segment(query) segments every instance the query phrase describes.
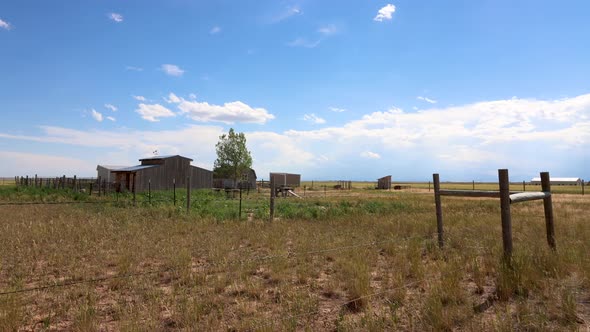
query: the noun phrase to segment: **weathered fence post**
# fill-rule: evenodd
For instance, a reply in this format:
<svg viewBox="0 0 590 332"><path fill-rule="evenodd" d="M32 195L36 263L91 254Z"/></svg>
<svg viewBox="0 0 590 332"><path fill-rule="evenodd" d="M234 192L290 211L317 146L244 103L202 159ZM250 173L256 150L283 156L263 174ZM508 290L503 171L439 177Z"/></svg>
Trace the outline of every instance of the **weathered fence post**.
<svg viewBox="0 0 590 332"><path fill-rule="evenodd" d="M91 181L89 184L89 196L93 195L92 194L93 184Z"/></svg>
<svg viewBox="0 0 590 332"><path fill-rule="evenodd" d="M136 206L137 206L136 193L136 178L135 174L132 174L133 176L132 190L133 194L133 205Z"/></svg>
<svg viewBox="0 0 590 332"><path fill-rule="evenodd" d="M432 182L428 181L428 189L429 193L431 189L431 183Z"/></svg>
<svg viewBox="0 0 590 332"><path fill-rule="evenodd" d="M240 185L239 192L239 220L241 220L242 204L242 188Z"/></svg>
<svg viewBox="0 0 590 332"><path fill-rule="evenodd" d="M36 173L35 176L35 187L38 187L38 177Z"/></svg>
<svg viewBox="0 0 590 332"><path fill-rule="evenodd" d="M526 185L524 179L522 183L523 185L523 192L526 191Z"/></svg>
<svg viewBox="0 0 590 332"><path fill-rule="evenodd" d="M303 195L305 198L306 194L306 185L304 185L304 191Z"/></svg>
<svg viewBox="0 0 590 332"><path fill-rule="evenodd" d="M176 201L177 203L176 196L176 182L174 177L173 180L173 196L174 206L176 206Z"/></svg>
<svg viewBox="0 0 590 332"><path fill-rule="evenodd" d="M510 258L512 253L512 241L511 222L510 199L509 178L508 169L498 169L499 183L500 199L501 211L502 233L504 253L505 258Z"/></svg>
<svg viewBox="0 0 590 332"><path fill-rule="evenodd" d="M148 202L151 206L151 179L148 179Z"/></svg>
<svg viewBox="0 0 590 332"><path fill-rule="evenodd" d="M78 192L77 183L77 177L78 176L74 175L73 180L73 184L74 192Z"/></svg>
<svg viewBox="0 0 590 332"><path fill-rule="evenodd" d="M66 176L64 175L63 175L62 179L63 177L62 186L62 190L65 190L66 186Z"/></svg>
<svg viewBox="0 0 590 332"><path fill-rule="evenodd" d="M271 176L270 183L270 219L271 223L274 219L275 197L276 193L275 186L274 178L272 177Z"/></svg>
<svg viewBox="0 0 590 332"><path fill-rule="evenodd" d="M550 247L554 250L556 249L555 233L554 228L554 223L552 205L552 199L550 195L543 199L544 210L545 216L547 237L547 241ZM542 191L545 192L550 192L551 190L550 179L549 172L541 172L540 175L541 179Z"/></svg>
<svg viewBox="0 0 590 332"><path fill-rule="evenodd" d="M434 173L433 176L434 193L435 197L436 215L437 221L438 243L440 248L443 248L444 244L443 231L443 225L442 210L440 194L440 190L439 173Z"/></svg>
<svg viewBox="0 0 590 332"><path fill-rule="evenodd" d="M584 195L584 180L582 180L581 183L582 191L582 195Z"/></svg>
<svg viewBox="0 0 590 332"><path fill-rule="evenodd" d="M98 176L97 182L98 186L98 195L100 198L101 194L101 176Z"/></svg>
<svg viewBox="0 0 590 332"><path fill-rule="evenodd" d="M473 179L472 184L472 190L475 191L475 182Z"/></svg>
<svg viewBox="0 0 590 332"><path fill-rule="evenodd" d="M186 203L187 213L191 212L190 211L191 205L191 189L190 176L188 176L187 179L187 201Z"/></svg>

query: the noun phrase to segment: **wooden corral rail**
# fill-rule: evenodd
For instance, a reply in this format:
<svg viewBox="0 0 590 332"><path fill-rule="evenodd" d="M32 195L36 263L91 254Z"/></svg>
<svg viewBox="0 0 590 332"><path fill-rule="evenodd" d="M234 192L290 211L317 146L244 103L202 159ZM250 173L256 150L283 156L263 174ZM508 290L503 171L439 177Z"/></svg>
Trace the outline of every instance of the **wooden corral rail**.
<svg viewBox="0 0 590 332"><path fill-rule="evenodd" d="M512 239L511 218L510 205L515 203L542 199L544 203L544 209L546 225L547 241L549 246L554 250L556 249L554 226L550 182L549 172L541 172L542 192L509 192L509 178L507 169L498 169L499 182L499 191L450 190L440 189L440 183L439 174L433 174L433 179L436 211L437 223L438 241L441 249L444 245L442 208L440 196L478 197L495 198L500 198L502 231L504 254L506 257L510 257L512 253Z"/></svg>

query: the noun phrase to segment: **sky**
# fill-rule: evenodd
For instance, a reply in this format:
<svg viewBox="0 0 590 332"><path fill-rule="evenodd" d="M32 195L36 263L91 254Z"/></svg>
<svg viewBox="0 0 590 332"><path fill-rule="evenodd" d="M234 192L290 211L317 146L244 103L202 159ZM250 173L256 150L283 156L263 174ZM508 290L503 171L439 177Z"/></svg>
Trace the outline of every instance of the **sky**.
<svg viewBox="0 0 590 332"><path fill-rule="evenodd" d="M513 181L529 180L545 170L555 177L579 177L590 180L590 28L589 1L523 1L503 0L459 1L374 0L340 1L325 0L275 1L118 0L58 1L3 0L0 7L0 176L31 175L50 176L61 175L96 176L96 165L136 165L145 156L179 154L194 159L192 164L212 170L218 137L232 128L245 134L258 178L268 178L269 171L301 173L304 180L372 180L390 174L395 181L427 181L440 172L441 181L496 181L498 168L508 168Z"/></svg>

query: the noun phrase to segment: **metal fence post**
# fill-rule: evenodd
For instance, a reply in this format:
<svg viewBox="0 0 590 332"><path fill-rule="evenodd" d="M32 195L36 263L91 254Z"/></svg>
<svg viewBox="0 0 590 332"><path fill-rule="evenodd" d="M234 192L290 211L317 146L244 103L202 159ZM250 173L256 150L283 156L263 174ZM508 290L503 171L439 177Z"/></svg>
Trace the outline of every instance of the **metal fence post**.
<svg viewBox="0 0 590 332"><path fill-rule="evenodd" d="M512 244L511 218L510 203L509 175L507 169L499 169L498 172L499 180L500 200L501 210L502 232L503 243L504 253L504 257L509 259L511 256L513 247Z"/></svg>
<svg viewBox="0 0 590 332"><path fill-rule="evenodd" d="M545 215L546 227L547 237L547 241L550 247L554 250L556 249L555 233L554 228L554 223L552 205L552 200L551 195L547 197L543 198L544 211ZM545 192L551 192L550 177L548 172L541 172L540 175L541 179L542 191Z"/></svg>
<svg viewBox="0 0 590 332"><path fill-rule="evenodd" d="M435 173L433 176L434 193L435 197L436 215L437 221L438 243L440 248L443 248L444 245L443 228L442 207L441 204L440 192L439 194L440 189L439 174Z"/></svg>
<svg viewBox="0 0 590 332"><path fill-rule="evenodd" d="M176 198L176 182L174 177L173 179L173 196L174 206L176 206L177 199Z"/></svg>
<svg viewBox="0 0 590 332"><path fill-rule="evenodd" d="M148 202L151 206L151 179L148 179Z"/></svg>

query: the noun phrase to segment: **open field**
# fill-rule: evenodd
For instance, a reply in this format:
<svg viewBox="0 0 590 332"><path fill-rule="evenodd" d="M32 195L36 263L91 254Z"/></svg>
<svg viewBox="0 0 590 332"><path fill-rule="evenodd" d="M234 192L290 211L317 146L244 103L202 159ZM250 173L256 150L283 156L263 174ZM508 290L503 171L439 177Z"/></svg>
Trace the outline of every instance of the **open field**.
<svg viewBox="0 0 590 332"><path fill-rule="evenodd" d="M234 330L238 331L327 330L351 331L362 330L584 330L590 328L590 257L589 196L563 194L553 196L558 252L547 249L542 203L538 201L513 205L514 260L511 268L501 261L502 249L499 202L494 199L442 198L447 246L441 250L436 246L436 222L432 192L382 191L356 189L349 192L309 192L305 199L277 199L276 221L268 222L268 192L251 192L245 200L242 221L236 220L236 201L206 192L197 193L189 214L182 203L170 204L171 192L153 193L153 206L142 203L135 207L122 203L130 197L119 197L120 203L51 205L0 205L0 330L116 330L133 331L156 330ZM30 188L4 189L0 193L0 201L92 201L114 199ZM177 198L181 203L185 193L177 191Z"/></svg>

